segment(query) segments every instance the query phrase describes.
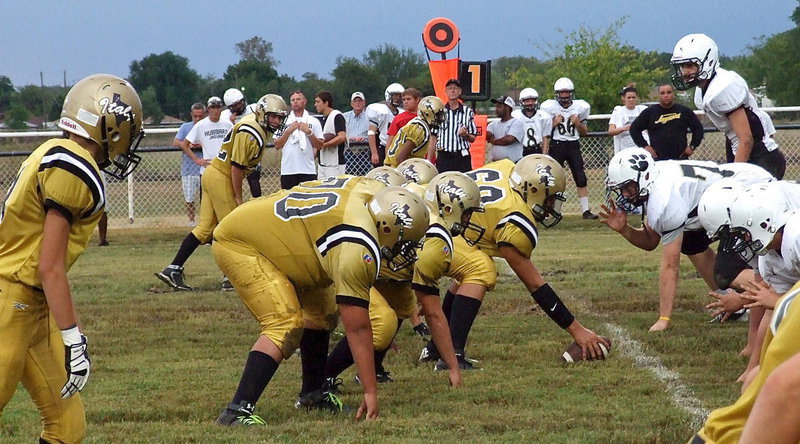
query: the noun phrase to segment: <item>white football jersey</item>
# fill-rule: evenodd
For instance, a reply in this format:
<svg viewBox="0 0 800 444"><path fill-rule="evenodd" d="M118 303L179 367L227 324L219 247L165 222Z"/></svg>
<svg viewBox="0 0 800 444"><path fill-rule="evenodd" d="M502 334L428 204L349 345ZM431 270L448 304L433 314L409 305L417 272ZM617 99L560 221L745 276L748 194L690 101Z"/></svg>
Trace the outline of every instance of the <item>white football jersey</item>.
<svg viewBox="0 0 800 444"><path fill-rule="evenodd" d="M381 102L379 103L374 103L367 106L366 113L369 124L377 126L379 144L385 146L388 144L388 136L387 134L389 126L394 118L395 114L391 110L385 103ZM398 111L402 111L400 108Z"/></svg>
<svg viewBox="0 0 800 444"><path fill-rule="evenodd" d="M550 99L541 104L540 109L553 116L560 114L565 118L562 123L552 128L552 139L562 141L571 141L578 140L580 136L575 126L569 119L571 115L578 115L581 121L586 121L590 113L590 105L584 100L575 99L568 108L564 108L557 100Z"/></svg>
<svg viewBox="0 0 800 444"><path fill-rule="evenodd" d="M746 112L753 114L757 119L749 119L754 137L758 134L763 134L762 140L768 151L772 151L778 147L777 143L769 136L775 132L771 118L763 111L759 109L756 100L749 91L746 81L735 72L718 68L715 75L709 83L704 93L700 87L696 88L694 100L697 108L703 110L715 126L731 141L733 153L737 151L739 141L727 116L731 112L743 106ZM760 125L760 128L753 128L753 125Z"/></svg>
<svg viewBox="0 0 800 444"><path fill-rule="evenodd" d="M684 160L680 161L668 160L655 163L654 179L649 189L649 195L646 205L647 224L661 235L663 245L673 241L685 231L703 231L697 212L697 208L702 194L711 184L724 177L730 177L746 185L768 182L774 179L767 171L756 165L745 163L731 163L719 165L710 161L702 161Z"/></svg>
<svg viewBox="0 0 800 444"><path fill-rule="evenodd" d="M765 255L758 257L759 265L759 272L766 282L770 284L779 294L784 293L800 280L800 212L795 212L793 216L790 216L784 228L780 251L780 255L777 250L771 250Z"/></svg>
<svg viewBox="0 0 800 444"><path fill-rule="evenodd" d="M522 141L523 149L531 149L542 144L544 137L550 137L552 130L552 122L553 116L544 111L538 110L533 116L528 117L520 110L514 110L511 116L522 122L525 131L524 136Z"/></svg>

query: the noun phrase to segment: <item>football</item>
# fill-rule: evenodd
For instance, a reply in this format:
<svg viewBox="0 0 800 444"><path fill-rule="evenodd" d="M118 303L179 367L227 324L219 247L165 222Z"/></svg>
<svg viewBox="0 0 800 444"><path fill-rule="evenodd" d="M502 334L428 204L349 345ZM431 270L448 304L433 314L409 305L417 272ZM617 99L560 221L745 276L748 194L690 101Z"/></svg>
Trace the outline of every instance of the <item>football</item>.
<svg viewBox="0 0 800 444"><path fill-rule="evenodd" d="M333 139L336 135L331 133L325 133L323 136L325 142L327 142Z"/></svg>
<svg viewBox="0 0 800 444"><path fill-rule="evenodd" d="M576 342L572 342L569 346L563 353L561 356L561 360L565 362L574 362L584 360L590 361L593 360L588 354L584 357L580 346ZM605 337L600 336L604 339L610 344L608 348L602 343L600 343L600 347L602 351L603 355L600 359L604 360L607 358L611 348L611 340Z"/></svg>

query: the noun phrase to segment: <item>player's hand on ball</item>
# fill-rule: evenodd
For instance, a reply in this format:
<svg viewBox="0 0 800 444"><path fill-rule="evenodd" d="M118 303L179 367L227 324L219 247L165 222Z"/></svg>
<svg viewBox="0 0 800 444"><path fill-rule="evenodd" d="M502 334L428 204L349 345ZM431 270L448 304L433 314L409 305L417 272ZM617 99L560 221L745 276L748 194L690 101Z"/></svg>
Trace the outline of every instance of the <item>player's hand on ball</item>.
<svg viewBox="0 0 800 444"><path fill-rule="evenodd" d="M592 331L581 326L572 337L581 350L581 358L590 360L604 359L611 345L609 340L598 335Z"/></svg>
<svg viewBox="0 0 800 444"><path fill-rule="evenodd" d="M61 391L62 399L67 399L83 389L89 377L91 369L91 363L88 352L88 346L86 336L79 334L80 342L76 341L74 337L68 345L65 339L65 366L67 374L67 381Z"/></svg>

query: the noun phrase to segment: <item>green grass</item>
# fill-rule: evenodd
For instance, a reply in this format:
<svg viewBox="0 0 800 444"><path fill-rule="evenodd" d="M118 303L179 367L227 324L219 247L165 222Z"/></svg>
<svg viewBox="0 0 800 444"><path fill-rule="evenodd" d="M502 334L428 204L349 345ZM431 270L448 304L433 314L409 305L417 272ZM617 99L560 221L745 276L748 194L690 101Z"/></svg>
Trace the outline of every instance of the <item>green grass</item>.
<svg viewBox="0 0 800 444"><path fill-rule="evenodd" d="M381 419L357 424L351 416L298 411L292 407L301 382L298 357L284 362L256 408L268 422L267 428L225 429L212 423L234 392L247 353L259 329L236 295L215 290L221 278L207 247L201 247L187 263L187 281L199 290L188 294L168 291L153 277L172 257L186 231L157 229L153 230L111 230L109 248L90 246L69 274L93 358L93 374L83 394L88 423L87 442L474 442L684 442L694 433L693 417L674 404L667 388L617 346L607 362L565 365L557 358L572 339L534 307L532 299L503 263L498 287L488 295L470 337L469 354L479 360L485 371L465 374L465 386L457 391L448 387L446 375L433 373L430 365L415 365L422 342L405 324L398 335L398 352L389 352L386 364L397 382L379 386ZM734 381L746 363L735 356L745 343L746 323L707 324L705 288L685 258L672 330L650 335L646 330L656 318L658 253L639 251L599 223L568 217L558 228L540 231L540 245L534 252L534 262L584 325L608 336L605 323L617 324L669 369L678 372L683 382L708 410L725 405L737 398L739 387ZM32 442L40 431L38 412L21 386L3 414L0 442ZM353 382L353 369L344 374L344 402L354 406L360 401L360 387Z"/></svg>

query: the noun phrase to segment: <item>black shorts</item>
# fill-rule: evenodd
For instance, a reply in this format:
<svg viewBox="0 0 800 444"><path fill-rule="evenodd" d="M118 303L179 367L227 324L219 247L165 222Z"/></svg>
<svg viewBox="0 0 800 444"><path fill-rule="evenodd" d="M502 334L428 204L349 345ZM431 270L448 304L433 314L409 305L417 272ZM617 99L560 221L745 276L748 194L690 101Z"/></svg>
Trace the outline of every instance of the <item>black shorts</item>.
<svg viewBox="0 0 800 444"><path fill-rule="evenodd" d="M290 189L296 186L305 181L317 180L317 174L292 174L290 175L281 175L280 178L281 189Z"/></svg>
<svg viewBox="0 0 800 444"><path fill-rule="evenodd" d="M683 234L681 248L681 253L690 256L704 252L712 242L711 240L704 231L684 231Z"/></svg>
<svg viewBox="0 0 800 444"><path fill-rule="evenodd" d="M588 181L585 172L584 161L581 154L580 144L578 140L572 141L564 141L552 140L550 144L549 155L562 166L564 166L565 161L569 166L573 178L578 188L587 187Z"/></svg>
<svg viewBox="0 0 800 444"><path fill-rule="evenodd" d="M450 171L457 171L465 173L472 170L471 156L468 153L465 157L459 152L453 152L437 151L437 159L436 166L439 173Z"/></svg>
<svg viewBox="0 0 800 444"><path fill-rule="evenodd" d="M729 288L731 284L738 276L742 271L753 268L748 263L741 258L739 254L723 251L720 247L718 249L714 265L714 279L717 286L722 290Z"/></svg>
<svg viewBox="0 0 800 444"><path fill-rule="evenodd" d="M786 158L780 150L776 148L776 150L760 152L751 156L748 162L759 166L763 168L779 180L783 178L786 168Z"/></svg>

